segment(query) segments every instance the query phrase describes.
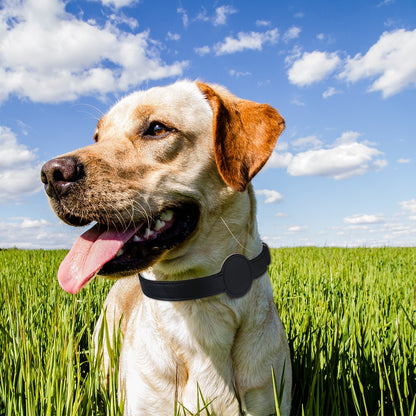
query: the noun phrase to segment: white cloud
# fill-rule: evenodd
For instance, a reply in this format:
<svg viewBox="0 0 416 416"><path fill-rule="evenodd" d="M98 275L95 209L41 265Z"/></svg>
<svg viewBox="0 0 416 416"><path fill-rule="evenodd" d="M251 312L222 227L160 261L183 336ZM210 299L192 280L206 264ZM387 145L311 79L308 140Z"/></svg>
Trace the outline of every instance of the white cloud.
<svg viewBox="0 0 416 416"><path fill-rule="evenodd" d="M284 152L274 151L271 155L268 161L265 166L265 169L270 168L287 168L290 164L291 163L293 158L293 154L289 152Z"/></svg>
<svg viewBox="0 0 416 416"><path fill-rule="evenodd" d="M415 224L407 220L412 220L413 216L409 216L406 220L399 221L399 218L403 218L403 213L399 213L387 218L382 214L359 214L348 216L343 219L345 226L337 227L331 227L332 231L337 231L337 235L346 238L345 244L349 246L365 245L366 246L416 246L416 229ZM416 200L399 202L399 204L408 208L410 212L416 213Z"/></svg>
<svg viewBox="0 0 416 416"><path fill-rule="evenodd" d="M243 77L252 75L251 72L247 72L237 71L233 69L232 68L229 72L230 75L238 78L239 77Z"/></svg>
<svg viewBox="0 0 416 416"><path fill-rule="evenodd" d="M139 25L138 21L134 18L125 16L123 13L118 12L117 14L112 14L108 16L109 20L117 25L125 24L126 25L131 29L135 29L139 27ZM96 24L95 22L91 22L91 24Z"/></svg>
<svg viewBox="0 0 416 416"><path fill-rule="evenodd" d="M299 45L295 45L285 58L285 64L288 66L294 65L292 64L301 57L302 53L302 49Z"/></svg>
<svg viewBox="0 0 416 416"><path fill-rule="evenodd" d="M370 170L379 170L383 168L387 165L387 161L382 158L383 153L368 143L358 141L360 133L352 131L347 131L334 141L332 145L326 147L322 147L323 144L313 136L299 139L294 141L295 145L292 147L315 146L313 150L302 151L297 153L274 151L265 167L268 168L286 168L288 173L293 176L320 176L331 177L335 179L343 179L364 174Z"/></svg>
<svg viewBox="0 0 416 416"><path fill-rule="evenodd" d="M373 163L373 158L382 154L376 148L372 148L361 143L352 143L350 144L342 144L330 149L313 150L300 153L294 156L288 168L288 174L295 176L323 176L332 177L335 179L343 179L355 176L362 175L372 168L374 168Z"/></svg>
<svg viewBox="0 0 416 416"><path fill-rule="evenodd" d="M43 219L39 220L34 220L27 218L23 218L20 226L24 229L31 228L35 228L42 227L50 225L51 224L47 221Z"/></svg>
<svg viewBox="0 0 416 416"><path fill-rule="evenodd" d="M9 247L16 247L24 249L36 249L40 248L45 249L70 248L72 244L81 233L79 229L67 226L62 223L51 223L44 219L36 219L25 217L20 218L12 218L0 219L0 247L6 248Z"/></svg>
<svg viewBox="0 0 416 416"><path fill-rule="evenodd" d="M358 54L354 57L347 60L344 71L339 76L347 81L354 82L366 78L376 78L368 91L381 91L384 98L395 94L410 86L416 86L416 60L411 58L416 56L416 28L412 31L408 31L404 29L400 29L395 31L383 33L379 39L367 52L364 56Z"/></svg>
<svg viewBox="0 0 416 416"><path fill-rule="evenodd" d="M17 199L21 196L36 193L42 188L40 180L40 164L36 159L36 150L30 150L24 145L18 143L15 135L9 128L0 126L0 202Z"/></svg>
<svg viewBox="0 0 416 416"><path fill-rule="evenodd" d="M347 132L343 132L341 136L335 140L335 145L347 144L351 144L356 142L360 136L360 133L353 131L345 131Z"/></svg>
<svg viewBox="0 0 416 416"><path fill-rule="evenodd" d="M34 151L30 151L26 146L18 144L16 137L12 131L8 128L0 125L0 171L18 166L29 164L35 159Z"/></svg>
<svg viewBox="0 0 416 416"><path fill-rule="evenodd" d="M92 0L101 2L104 6L112 6L116 8L119 8L132 5L138 2L138 0Z"/></svg>
<svg viewBox="0 0 416 416"><path fill-rule="evenodd" d="M339 68L341 68L337 78L353 83L363 79L374 79L368 91L380 91L385 98L398 93L407 88L416 86L416 60L408 58L416 55L416 29L412 30L399 29L391 32L384 32L377 41L364 55L359 53L342 61L338 52L327 52L317 51L301 53L299 47L295 47L285 60L286 64L290 66L288 73L289 81L298 86L306 86L325 79ZM339 92L332 87L323 92L323 97L327 98ZM320 40L330 40L322 33L317 36Z"/></svg>
<svg viewBox="0 0 416 416"><path fill-rule="evenodd" d="M335 39L332 34L319 33L316 37L319 41L323 41L324 42L327 44L331 44L335 43Z"/></svg>
<svg viewBox="0 0 416 416"><path fill-rule="evenodd" d="M296 26L294 26L290 28L284 33L283 38L284 42L287 42L294 39L298 38L300 34L301 30L302 29Z"/></svg>
<svg viewBox="0 0 416 416"><path fill-rule="evenodd" d="M288 232L293 233L303 232L307 230L308 230L309 227L307 226L289 226L287 230Z"/></svg>
<svg viewBox="0 0 416 416"><path fill-rule="evenodd" d="M214 25L222 25L226 24L227 19L228 15L236 14L237 10L230 6L221 6L217 8L216 9L216 14L213 21Z"/></svg>
<svg viewBox="0 0 416 416"><path fill-rule="evenodd" d="M237 13L237 10L232 7L232 6L227 5L223 6L215 8L215 15L211 17L208 14L206 9L202 7L202 10L195 19L195 21L199 21L208 22L212 23L214 26L225 25L227 21L228 16Z"/></svg>
<svg viewBox="0 0 416 416"><path fill-rule="evenodd" d="M282 195L278 192L274 190L262 189L264 190L257 190L255 191L257 195L261 195L266 197L265 201L264 201L266 204L271 203L279 203L283 201L283 199Z"/></svg>
<svg viewBox="0 0 416 416"><path fill-rule="evenodd" d="M301 58L296 60L288 71L289 81L293 84L300 86L306 86L322 80L331 74L337 67L340 64L341 60L335 52L333 53L315 51L311 52L304 52Z"/></svg>
<svg viewBox="0 0 416 416"><path fill-rule="evenodd" d="M296 224L285 225L289 221L284 219L278 221L282 224L275 229L275 236L272 229L266 229L267 236L261 235L269 242L272 247L282 246L283 247L304 245L358 247L361 246L367 247L394 246L416 246L416 216L409 216L405 218L402 211L389 217L381 213L373 214L359 214L348 216L343 219L343 224L336 226L329 225L323 228L312 227L307 224ZM405 206L408 206L416 215L416 199L408 201L403 201ZM280 212L276 217L285 217Z"/></svg>
<svg viewBox="0 0 416 416"><path fill-rule="evenodd" d="M305 103L304 102L300 100L295 98L295 100L294 98L291 102L291 104L296 105L300 107L304 107L305 105Z"/></svg>
<svg viewBox="0 0 416 416"><path fill-rule="evenodd" d="M208 15L207 10L203 7L201 12L199 13L198 14L194 20L197 21L209 22L210 21L210 17Z"/></svg>
<svg viewBox="0 0 416 416"><path fill-rule="evenodd" d="M28 0L23 3L8 3L0 12L0 102L12 94L38 102L58 102L72 100L84 95L101 95L111 92L125 91L147 80L181 75L186 64L180 61L169 66L161 61L158 49L150 38L148 32L133 34L119 30L115 24L108 21L103 28L92 21L86 22L78 19L65 11L65 3L61 0L47 0L40 2L36 0Z"/></svg>
<svg viewBox="0 0 416 416"><path fill-rule="evenodd" d="M410 211L410 213L415 214L416 214L416 199L410 199L412 200L398 202L400 203L398 204L406 211Z"/></svg>
<svg viewBox="0 0 416 416"><path fill-rule="evenodd" d="M180 40L181 38L181 36L177 33L173 33L169 31L168 32L166 38L167 40L176 41Z"/></svg>
<svg viewBox="0 0 416 416"><path fill-rule="evenodd" d="M279 140L276 145L275 148L276 150L280 152L287 151L289 148L289 143L285 141L281 140Z"/></svg>
<svg viewBox="0 0 416 416"><path fill-rule="evenodd" d="M288 218L289 216L289 214L281 212L279 212L275 214L275 217L282 218Z"/></svg>
<svg viewBox="0 0 416 416"><path fill-rule="evenodd" d="M394 3L396 1L394 0L382 0L381 2L377 4L377 8L378 7L389 5Z"/></svg>
<svg viewBox="0 0 416 416"><path fill-rule="evenodd" d="M372 164L372 169L378 171L384 168L388 165L388 163L386 159L376 159L378 160L374 160L374 162Z"/></svg>
<svg viewBox="0 0 416 416"><path fill-rule="evenodd" d="M181 7L177 9L177 13L181 15L182 17L182 22L184 27L187 28L189 24L189 20L187 12L184 8Z"/></svg>
<svg viewBox="0 0 416 416"><path fill-rule="evenodd" d="M340 93L341 92L337 90L333 87L329 87L328 89L324 91L322 95L325 99L330 97L336 94Z"/></svg>
<svg viewBox="0 0 416 416"><path fill-rule="evenodd" d="M0 200L1 202L12 199L16 200L25 195L33 194L41 190L40 173L41 166L40 164L36 166L24 166L20 169L16 168L0 171Z"/></svg>
<svg viewBox="0 0 416 416"><path fill-rule="evenodd" d="M411 159L405 158L400 158L396 161L401 164L406 164L411 163Z"/></svg>
<svg viewBox="0 0 416 416"><path fill-rule="evenodd" d="M384 223L385 221L384 216L381 214L354 214L356 215L349 216L344 218L343 220L345 224L357 225L372 224L377 224Z"/></svg>
<svg viewBox="0 0 416 416"><path fill-rule="evenodd" d="M315 136L307 136L295 140L290 144L297 149L313 148L314 149L322 147L322 141L320 140Z"/></svg>
<svg viewBox="0 0 416 416"><path fill-rule="evenodd" d="M271 22L270 21L262 20L257 20L256 23L256 25L260 27L264 27L271 26Z"/></svg>
<svg viewBox="0 0 416 416"><path fill-rule="evenodd" d="M211 48L207 45L205 46L194 48L195 53L196 53L201 56L203 56L209 54L211 52Z"/></svg>
<svg viewBox="0 0 416 416"><path fill-rule="evenodd" d="M250 50L262 50L264 44L274 44L278 42L279 34L277 29L273 29L265 32L248 32L250 33L243 32L239 32L236 38L230 37L226 37L224 42L217 43L214 47L217 55L231 54L233 53L240 52L247 49Z"/></svg>

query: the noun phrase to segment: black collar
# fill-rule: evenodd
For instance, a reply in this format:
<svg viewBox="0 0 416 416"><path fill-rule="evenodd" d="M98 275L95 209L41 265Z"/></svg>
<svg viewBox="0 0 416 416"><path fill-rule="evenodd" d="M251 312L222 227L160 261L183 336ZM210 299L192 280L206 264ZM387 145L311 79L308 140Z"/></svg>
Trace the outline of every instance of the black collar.
<svg viewBox="0 0 416 416"><path fill-rule="evenodd" d="M253 280L258 278L266 272L271 260L269 250L267 245L264 242L262 251L256 258L249 260L244 256L240 254L235 254L231 255L224 261L220 272L209 276L194 279L179 281L155 281L146 279L139 274L140 281L143 293L148 297L156 300L175 301L193 300L213 296L225 292L230 298L238 298L244 296L250 289Z"/></svg>

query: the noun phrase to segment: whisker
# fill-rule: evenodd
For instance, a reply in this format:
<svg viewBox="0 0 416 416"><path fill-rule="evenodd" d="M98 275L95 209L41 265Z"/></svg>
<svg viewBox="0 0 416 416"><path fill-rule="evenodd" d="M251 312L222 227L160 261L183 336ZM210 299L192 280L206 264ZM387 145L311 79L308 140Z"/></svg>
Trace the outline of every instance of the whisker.
<svg viewBox="0 0 416 416"><path fill-rule="evenodd" d="M78 104L74 104L73 107L78 107L76 106L82 107L86 107L95 111L98 115L84 111L84 114L88 115L91 118L97 121L98 122L105 114L105 112L104 112L97 107L93 105L85 103L80 103Z"/></svg>
<svg viewBox="0 0 416 416"><path fill-rule="evenodd" d="M245 250L246 250L246 248L239 240L234 234L229 227L226 222L221 215L220 217L219 217L233 238L238 244L241 247Z"/></svg>

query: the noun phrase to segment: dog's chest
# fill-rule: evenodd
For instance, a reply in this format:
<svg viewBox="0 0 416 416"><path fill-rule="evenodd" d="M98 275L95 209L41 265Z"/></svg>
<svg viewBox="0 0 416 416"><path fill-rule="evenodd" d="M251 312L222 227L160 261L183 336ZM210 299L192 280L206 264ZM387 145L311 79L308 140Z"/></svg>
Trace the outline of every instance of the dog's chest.
<svg viewBox="0 0 416 416"><path fill-rule="evenodd" d="M166 398L166 406L170 406L178 394L188 389L190 384L195 385L205 379L218 380L227 379L232 372L232 363L231 352L236 329L236 319L229 307L219 304L204 303L205 305L193 305L189 302L174 303L145 299L130 318L125 334L120 361L120 371L121 381L125 384L127 399L133 407L141 406L142 400L148 402L149 397ZM131 400L138 401L134 405Z"/></svg>
<svg viewBox="0 0 416 416"><path fill-rule="evenodd" d="M236 316L228 306L216 301L200 301L168 302L145 299L137 311L137 316L131 318L129 327L126 332L131 339L131 346L136 348L145 349L151 344L152 351L158 350L162 353L170 355L173 351L181 355L187 355L191 360L193 355L204 353L212 354L219 350L223 352L231 347L238 324Z"/></svg>

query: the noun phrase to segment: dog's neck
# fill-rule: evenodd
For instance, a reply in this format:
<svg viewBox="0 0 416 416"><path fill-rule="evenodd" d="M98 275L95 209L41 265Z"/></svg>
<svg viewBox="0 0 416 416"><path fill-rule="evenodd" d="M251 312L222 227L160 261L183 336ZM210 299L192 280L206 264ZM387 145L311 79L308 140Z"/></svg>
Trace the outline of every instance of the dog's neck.
<svg viewBox="0 0 416 416"><path fill-rule="evenodd" d="M206 276L219 272L223 261L232 254L241 254L250 259L255 257L262 251L262 244L257 230L256 213L256 203L252 186L250 185L244 193L231 193L225 204L221 204L222 210L217 207L214 212L202 219L199 230L189 243L175 251L166 258L157 263L152 269L150 277L159 280L181 280ZM227 236L221 239L217 236ZM240 199L245 199L244 204Z"/></svg>

